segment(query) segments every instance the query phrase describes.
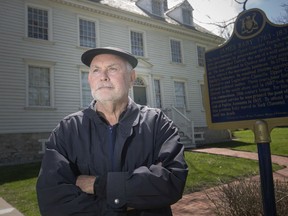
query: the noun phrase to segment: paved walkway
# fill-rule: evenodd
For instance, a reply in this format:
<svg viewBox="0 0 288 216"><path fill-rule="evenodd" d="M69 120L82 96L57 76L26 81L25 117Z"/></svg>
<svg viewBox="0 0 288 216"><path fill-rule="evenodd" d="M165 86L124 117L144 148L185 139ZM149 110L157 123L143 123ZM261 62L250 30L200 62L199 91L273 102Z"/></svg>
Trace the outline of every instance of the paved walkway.
<svg viewBox="0 0 288 216"><path fill-rule="evenodd" d="M214 190L209 188L208 190L184 195L182 199L178 202L172 206L173 214L175 216L215 216L213 209L214 207L210 200L207 198L206 194L210 194L208 193ZM258 154L249 152L237 151L228 149L220 148L205 148L201 149L196 149L192 151L198 152L222 155L236 157L258 160ZM273 179L284 179L282 178L288 179L288 157L275 156L273 154L271 157L273 163L275 163L286 167L273 173Z"/></svg>
<svg viewBox="0 0 288 216"><path fill-rule="evenodd" d="M172 206L174 216L216 216L213 212L213 205L209 199L207 198L206 194L213 190L213 188L205 191L188 194L183 196L181 200ZM237 151L221 148L206 148L202 149L196 149L192 151L214 154L224 155L228 156L245 158L249 159L258 160L258 154L249 152ZM285 166L285 168L274 173L274 180L280 178L278 179L288 178L288 157L274 156L273 154L272 158L272 162L280 165ZM18 210L13 207L3 199L0 196L0 216L24 216Z"/></svg>
<svg viewBox="0 0 288 216"><path fill-rule="evenodd" d="M0 215L7 216L23 216L23 214L21 214L18 210L13 207L2 198L0 196Z"/></svg>

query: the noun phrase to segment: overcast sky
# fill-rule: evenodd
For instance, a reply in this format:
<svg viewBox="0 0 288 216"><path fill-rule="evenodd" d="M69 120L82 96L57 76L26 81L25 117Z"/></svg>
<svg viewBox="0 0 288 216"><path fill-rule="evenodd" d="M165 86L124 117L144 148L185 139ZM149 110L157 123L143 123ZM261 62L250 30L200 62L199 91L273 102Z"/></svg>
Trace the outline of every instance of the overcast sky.
<svg viewBox="0 0 288 216"><path fill-rule="evenodd" d="M203 23L220 22L226 21L238 15L243 9L243 5L238 4L233 0L188 0L194 9L193 13L194 21L198 24L215 33L219 32L216 27L212 25L207 25ZM287 4L287 0L248 0L246 5L246 9L259 8L264 11L267 17L272 21L278 18L281 14L284 14L284 9L280 5L284 3ZM237 0L242 2L244 0Z"/></svg>

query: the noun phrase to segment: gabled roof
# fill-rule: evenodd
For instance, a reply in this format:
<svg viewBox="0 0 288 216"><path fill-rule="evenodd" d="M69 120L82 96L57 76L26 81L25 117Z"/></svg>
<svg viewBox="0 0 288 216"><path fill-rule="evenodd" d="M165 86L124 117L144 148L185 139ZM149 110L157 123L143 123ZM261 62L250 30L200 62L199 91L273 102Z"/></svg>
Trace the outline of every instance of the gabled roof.
<svg viewBox="0 0 288 216"><path fill-rule="evenodd" d="M168 0L168 11L171 11L175 9L176 8L183 6L183 5L187 7L187 6L191 8L190 9L193 11L194 10L190 3L186 0L173 0L175 1L170 0L170 1Z"/></svg>
<svg viewBox="0 0 288 216"><path fill-rule="evenodd" d="M195 25L194 27L190 26L186 26L178 22L169 16L169 12L173 11L174 10L178 7L183 6L183 4L189 4L189 5L193 11L193 8L187 0L167 0L167 2L168 10L164 13L163 17L159 17L155 15L152 14L151 11L148 11L141 8L137 5L138 0L90 0L90 1L102 4L111 7L119 9L125 11L137 14L142 16L149 17L153 19L161 20L167 23L172 24L178 26L184 26L188 29L190 29L198 31L205 33L212 34L212 35L214 34L199 25L193 24Z"/></svg>
<svg viewBox="0 0 288 216"><path fill-rule="evenodd" d="M140 15L146 16L148 15L136 5L136 2L139 0L99 0L95 2L97 2L102 4L105 5L115 8L130 12Z"/></svg>
<svg viewBox="0 0 288 216"><path fill-rule="evenodd" d="M167 0L168 6L169 9L173 8L178 5L182 3L184 0Z"/></svg>

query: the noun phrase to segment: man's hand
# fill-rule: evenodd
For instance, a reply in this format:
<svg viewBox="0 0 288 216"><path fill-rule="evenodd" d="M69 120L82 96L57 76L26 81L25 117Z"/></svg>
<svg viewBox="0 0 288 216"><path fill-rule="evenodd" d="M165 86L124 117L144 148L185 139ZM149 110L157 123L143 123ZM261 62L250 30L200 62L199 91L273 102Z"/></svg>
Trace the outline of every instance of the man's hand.
<svg viewBox="0 0 288 216"><path fill-rule="evenodd" d="M81 175L79 177L78 175L76 182L76 186L80 187L80 189L84 192L88 193L89 194L94 194L94 183L96 179L96 177L95 176Z"/></svg>

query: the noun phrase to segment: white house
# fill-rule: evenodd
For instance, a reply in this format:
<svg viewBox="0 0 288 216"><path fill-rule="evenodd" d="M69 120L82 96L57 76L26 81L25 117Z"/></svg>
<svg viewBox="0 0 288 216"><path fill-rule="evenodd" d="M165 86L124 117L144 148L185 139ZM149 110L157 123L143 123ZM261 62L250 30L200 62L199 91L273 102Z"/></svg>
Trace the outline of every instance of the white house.
<svg viewBox="0 0 288 216"><path fill-rule="evenodd" d="M222 43L223 39L210 33L193 22L193 8L187 0L172 1L162 0L1 0L0 5L0 77L0 164L15 163L39 160L43 149L41 145L48 137L51 131L63 117L70 113L77 111L88 105L91 100L90 92L87 81L88 68L81 63L80 58L83 52L91 48L106 46L115 46L131 51L139 60L139 64L136 68L137 79L130 95L136 102L163 109L174 121L181 131L183 136L188 137L189 147L197 144L215 142L230 137L224 132L214 132L207 129L202 97L203 89L204 59L205 50L212 48Z"/></svg>

